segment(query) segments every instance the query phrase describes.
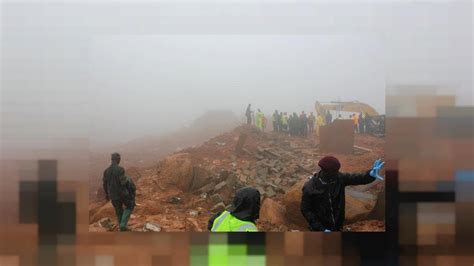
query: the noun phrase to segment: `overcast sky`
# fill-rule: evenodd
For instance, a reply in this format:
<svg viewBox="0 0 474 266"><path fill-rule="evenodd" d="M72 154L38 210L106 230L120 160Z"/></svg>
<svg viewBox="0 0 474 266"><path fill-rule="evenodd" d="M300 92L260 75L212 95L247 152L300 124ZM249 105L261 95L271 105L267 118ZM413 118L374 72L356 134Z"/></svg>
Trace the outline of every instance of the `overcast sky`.
<svg viewBox="0 0 474 266"><path fill-rule="evenodd" d="M166 133L189 123L207 110L228 109L241 116L248 102L268 113L276 109L283 111L313 111L314 101L356 100L370 104L380 113L385 113L385 87L392 85L431 85L441 87L440 93L455 93L458 105L472 105L472 5L471 1L452 3L390 3L380 4L342 3L253 3L236 1L226 4L196 1L192 3L110 2L82 4L68 1L64 4L40 4L7 2L2 4L2 143L24 144L35 139L91 138L92 143L122 142L145 135ZM42 147L47 147L51 142L45 141Z"/></svg>

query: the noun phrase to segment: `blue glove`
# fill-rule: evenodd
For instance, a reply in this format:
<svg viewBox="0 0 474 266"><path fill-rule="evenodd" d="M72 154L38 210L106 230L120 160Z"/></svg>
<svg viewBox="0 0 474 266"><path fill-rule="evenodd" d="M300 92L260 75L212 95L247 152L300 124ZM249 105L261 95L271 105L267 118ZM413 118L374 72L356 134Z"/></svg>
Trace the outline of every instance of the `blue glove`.
<svg viewBox="0 0 474 266"><path fill-rule="evenodd" d="M332 231L329 231L331 230L326 229L323 231L327 233Z"/></svg>
<svg viewBox="0 0 474 266"><path fill-rule="evenodd" d="M377 178L381 180L384 180L384 177L380 176L379 172L382 167L386 163L379 159L375 161L373 167L370 171L370 176Z"/></svg>

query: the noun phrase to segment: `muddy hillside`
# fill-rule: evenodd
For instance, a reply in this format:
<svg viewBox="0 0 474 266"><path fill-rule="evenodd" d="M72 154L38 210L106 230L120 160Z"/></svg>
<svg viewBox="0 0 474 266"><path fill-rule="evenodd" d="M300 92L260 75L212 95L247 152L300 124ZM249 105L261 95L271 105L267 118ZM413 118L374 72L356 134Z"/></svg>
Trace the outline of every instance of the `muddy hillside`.
<svg viewBox="0 0 474 266"><path fill-rule="evenodd" d="M261 231L307 231L307 226L300 212L301 189L304 183L313 172L318 171L317 161L327 154L319 150L318 138L291 137L280 133L258 131L255 127L244 125L210 139L200 145L178 151L147 167L137 166L126 168L127 175L134 179L137 186L136 207L128 225L134 231L206 231L209 217L214 213L229 207L234 193L239 188L245 186L254 186L262 193L262 203L260 215L257 225ZM384 208L385 204L384 183L376 181L368 185L346 188L346 231L384 231ZM366 172L371 166L373 161L384 156L384 139L364 134L355 136L353 153L349 154L331 154L338 157L342 165L341 172ZM90 231L110 231L117 230L115 215L111 203L105 203L103 192L99 190L90 206ZM121 154L125 159L127 154Z"/></svg>

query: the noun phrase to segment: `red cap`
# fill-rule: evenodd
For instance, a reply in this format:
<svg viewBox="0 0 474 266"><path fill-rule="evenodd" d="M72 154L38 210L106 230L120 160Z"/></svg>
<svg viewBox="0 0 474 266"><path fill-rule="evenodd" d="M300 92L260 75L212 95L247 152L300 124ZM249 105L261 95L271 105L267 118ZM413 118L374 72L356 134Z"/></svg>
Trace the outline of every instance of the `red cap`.
<svg viewBox="0 0 474 266"><path fill-rule="evenodd" d="M340 163L337 158L336 158L332 156L326 156L319 160L318 164L322 170L328 171L331 172L337 172L340 168Z"/></svg>

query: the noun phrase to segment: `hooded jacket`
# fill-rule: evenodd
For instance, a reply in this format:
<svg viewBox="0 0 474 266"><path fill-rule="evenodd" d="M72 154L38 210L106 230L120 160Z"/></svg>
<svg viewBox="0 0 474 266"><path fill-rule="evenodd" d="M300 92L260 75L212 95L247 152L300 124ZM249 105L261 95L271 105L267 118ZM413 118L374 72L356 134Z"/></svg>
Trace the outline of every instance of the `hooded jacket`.
<svg viewBox="0 0 474 266"><path fill-rule="evenodd" d="M323 231L326 229L333 231L341 231L343 226L345 213L345 187L349 185L358 185L367 184L372 182L376 179L370 176L368 171L365 173L343 173L339 172L329 173L321 171L314 175L304 184L301 203L301 211L308 223L310 231Z"/></svg>
<svg viewBox="0 0 474 266"><path fill-rule="evenodd" d="M236 218L243 221L251 222L255 224L257 219L259 218L260 204L260 194L258 190L254 188L249 187L245 187L238 190L233 200L232 206L230 209L230 214ZM208 230L211 230L214 220L223 212L218 212L209 219L208 224Z"/></svg>

